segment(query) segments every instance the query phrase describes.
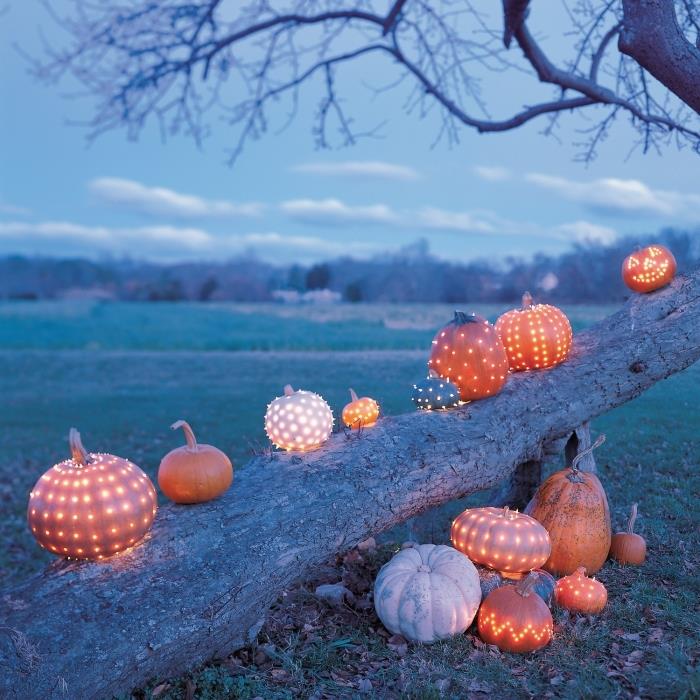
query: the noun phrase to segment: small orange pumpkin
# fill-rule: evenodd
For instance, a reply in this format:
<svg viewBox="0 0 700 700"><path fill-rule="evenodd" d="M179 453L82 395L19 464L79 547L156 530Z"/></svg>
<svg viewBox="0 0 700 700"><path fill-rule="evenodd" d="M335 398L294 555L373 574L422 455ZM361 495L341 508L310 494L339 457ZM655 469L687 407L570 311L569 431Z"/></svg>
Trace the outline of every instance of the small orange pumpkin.
<svg viewBox="0 0 700 700"><path fill-rule="evenodd" d="M526 572L540 567L549 557L551 550L550 538L545 528L535 519L527 515L513 511L508 508L483 507L467 509L454 519L451 529L451 540L454 547L465 554L473 561L497 570L505 575Z"/></svg>
<svg viewBox="0 0 700 700"><path fill-rule="evenodd" d="M157 508L157 494L149 477L137 466L128 460L108 453L88 453L83 446L78 430L70 428L69 443L72 457L55 465L39 478L30 495L27 515L30 529L41 546L60 556L79 559L100 560L126 549L140 541L151 527Z"/></svg>
<svg viewBox="0 0 700 700"><path fill-rule="evenodd" d="M605 436L601 435L592 446L582 451L574 458L571 467L555 472L539 486L525 511L540 522L549 533L552 548L550 557L542 568L555 575L570 574L583 565L589 572L594 573L600 569L608 556L611 540L611 526L609 509L606 495L602 485L596 475L590 472L582 472L578 468L581 459L603 443Z"/></svg>
<svg viewBox="0 0 700 700"><path fill-rule="evenodd" d="M210 445L197 443L195 436L189 424L181 419L171 425L172 430L182 428L188 444L173 450L162 458L158 472L158 482L161 489L168 498L177 503L186 504L206 502L223 494L231 485L233 478L233 466L227 455L217 448Z"/></svg>
<svg viewBox="0 0 700 700"><path fill-rule="evenodd" d="M665 286L672 280L676 272L677 266L676 261L671 251L666 246L655 244L643 248L630 254L624 261L622 267L622 275L624 283L632 290L639 293L647 293Z"/></svg>
<svg viewBox="0 0 700 700"><path fill-rule="evenodd" d="M630 517L628 521L627 532L620 532L613 535L611 540L610 557L622 564L640 565L643 564L646 558L646 541L639 535L634 532L634 526L637 516L637 503L633 503L631 509Z"/></svg>
<svg viewBox="0 0 700 700"><path fill-rule="evenodd" d="M432 342L432 349L428 365L441 377L455 384L459 388L461 400L468 401L480 399L497 394L503 388L508 371L508 361L505 349L494 327L484 318L475 314L467 314L456 310L454 319L437 332Z"/></svg>
<svg viewBox="0 0 700 700"><path fill-rule="evenodd" d="M358 398L354 390L350 388L351 401L344 408L342 414L342 419L345 425L352 429L364 428L373 426L376 422L379 416L379 405L376 400L369 397Z"/></svg>
<svg viewBox="0 0 700 700"><path fill-rule="evenodd" d="M585 567L579 567L574 573L558 580L555 589L555 601L558 606L571 612L591 615L600 613L604 608L607 602L607 590L601 582L587 576Z"/></svg>
<svg viewBox="0 0 700 700"><path fill-rule="evenodd" d="M571 326L567 317L559 308L548 304L533 304L531 293L527 292L522 297L522 308L509 311L500 316L496 322L495 327L505 347L511 371L517 371L548 368L565 361L571 348L573 336Z"/></svg>
<svg viewBox="0 0 700 700"><path fill-rule="evenodd" d="M509 585L497 588L487 595L478 613L478 629L481 639L488 644L493 644L503 651L515 653L527 653L544 647L550 642L553 632L553 620L550 610L540 596L533 591L536 580L535 574L530 574L513 586Z"/></svg>

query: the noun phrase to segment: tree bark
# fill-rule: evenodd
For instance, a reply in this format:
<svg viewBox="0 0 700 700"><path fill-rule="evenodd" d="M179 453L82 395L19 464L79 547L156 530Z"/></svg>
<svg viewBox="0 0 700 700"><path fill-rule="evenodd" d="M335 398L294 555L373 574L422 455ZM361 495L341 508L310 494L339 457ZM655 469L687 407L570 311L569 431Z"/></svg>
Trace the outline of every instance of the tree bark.
<svg viewBox="0 0 700 700"><path fill-rule="evenodd" d="M696 112L700 115L700 48L694 45L686 38L678 24L673 0L623 0L623 24L618 43L619 51L630 56Z"/></svg>
<svg viewBox="0 0 700 700"><path fill-rule="evenodd" d="M23 699L112 697L153 679L172 676L208 660L223 657L255 637L272 602L281 591L338 552L436 505L497 484L524 462L539 461L550 445L560 443L584 422L635 397L657 381L694 363L700 356L700 270L676 279L668 288L649 295L635 295L622 310L576 337L572 354L566 363L547 371L514 374L498 396L446 412L419 412L383 419L373 428L348 437L337 433L325 447L306 455L276 454L255 458L238 474L231 490L219 500L196 506L165 505L159 510L152 532L144 543L103 563L70 563L59 560L1 597L0 606L0 697Z"/></svg>

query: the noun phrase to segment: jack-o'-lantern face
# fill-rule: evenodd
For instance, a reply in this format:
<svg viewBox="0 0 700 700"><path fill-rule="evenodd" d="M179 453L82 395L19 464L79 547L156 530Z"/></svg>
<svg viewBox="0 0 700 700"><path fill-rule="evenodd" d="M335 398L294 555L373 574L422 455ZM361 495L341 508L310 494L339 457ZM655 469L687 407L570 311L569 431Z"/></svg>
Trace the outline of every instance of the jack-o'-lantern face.
<svg viewBox="0 0 700 700"><path fill-rule="evenodd" d="M677 268L676 261L670 250L661 244L654 244L630 254L623 262L622 271L623 280L628 287L637 293L647 293L665 286L673 279Z"/></svg>

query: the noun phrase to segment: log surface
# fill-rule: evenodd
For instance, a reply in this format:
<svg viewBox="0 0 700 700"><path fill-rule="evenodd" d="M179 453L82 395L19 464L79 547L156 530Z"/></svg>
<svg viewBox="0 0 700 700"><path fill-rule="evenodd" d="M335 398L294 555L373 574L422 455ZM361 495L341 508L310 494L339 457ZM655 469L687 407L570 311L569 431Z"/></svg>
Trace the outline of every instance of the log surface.
<svg viewBox="0 0 700 700"><path fill-rule="evenodd" d="M500 395L447 412L415 413L382 419L376 427L357 436L335 435L323 448L303 456L280 453L255 458L239 473L229 493L219 500L199 506L162 505L146 542L103 563L70 563L58 560L20 585L0 595L0 698L100 698L125 693L154 679L172 676L213 658L223 657L256 637L268 608L280 592L340 551L428 509L471 492L491 487L509 476L522 462L539 461L547 447L563 440L585 422L633 398L658 381L700 359L700 269L653 294L633 297L620 311L576 336L569 361L548 371L512 375Z"/></svg>

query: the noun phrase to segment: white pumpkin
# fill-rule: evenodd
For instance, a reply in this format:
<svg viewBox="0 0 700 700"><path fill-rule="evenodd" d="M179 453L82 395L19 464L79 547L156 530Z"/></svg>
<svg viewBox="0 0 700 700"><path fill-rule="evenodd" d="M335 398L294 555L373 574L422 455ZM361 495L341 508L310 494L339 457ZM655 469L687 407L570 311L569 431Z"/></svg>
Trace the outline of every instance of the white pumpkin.
<svg viewBox="0 0 700 700"><path fill-rule="evenodd" d="M299 451L311 450L317 448L329 438L333 427L333 414L327 402L318 394L302 390L294 391L290 384L284 387L284 395L273 400L268 406L265 417L265 430L271 442L280 449Z"/></svg>
<svg viewBox="0 0 700 700"><path fill-rule="evenodd" d="M377 614L386 628L393 633L403 635L407 640L429 643L463 633L473 621L481 601L481 589L477 570L468 557L452 547L443 545L423 544L403 549L381 568L374 585L374 603Z"/></svg>

